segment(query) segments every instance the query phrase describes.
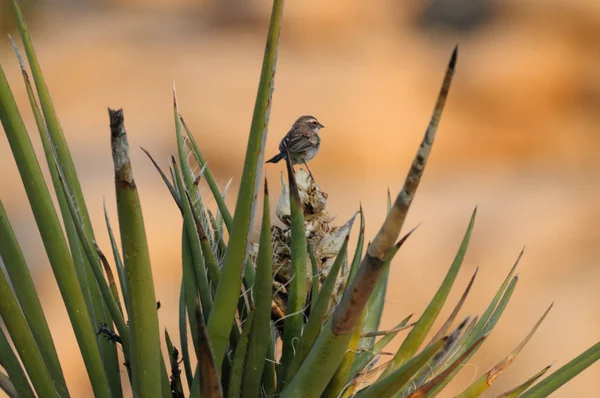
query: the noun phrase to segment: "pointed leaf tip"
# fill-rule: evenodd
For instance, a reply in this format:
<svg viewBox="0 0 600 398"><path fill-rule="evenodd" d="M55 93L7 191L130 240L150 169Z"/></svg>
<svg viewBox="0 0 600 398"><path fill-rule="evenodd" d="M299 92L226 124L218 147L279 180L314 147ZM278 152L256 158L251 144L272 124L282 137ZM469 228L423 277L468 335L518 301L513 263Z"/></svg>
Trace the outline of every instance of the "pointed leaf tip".
<svg viewBox="0 0 600 398"><path fill-rule="evenodd" d="M361 209L360 209L356 211L355 212L350 219L346 223L346 225L350 225L351 226L355 220L358 215L361 214Z"/></svg>
<svg viewBox="0 0 600 398"><path fill-rule="evenodd" d="M407 233L395 244L396 248L400 248L405 242L417 229L421 224L421 222L414 227Z"/></svg>
<svg viewBox="0 0 600 398"><path fill-rule="evenodd" d="M14 50L16 56L20 65L21 71L26 74L26 69L24 61L16 43L10 34L11 33L7 33L9 39Z"/></svg>
<svg viewBox="0 0 600 398"><path fill-rule="evenodd" d="M465 318L458 327L457 330L461 330L466 326L470 319L470 316L466 316Z"/></svg>
<svg viewBox="0 0 600 398"><path fill-rule="evenodd" d="M173 103L175 108L177 109L177 98L176 87L175 80L173 80L172 88L173 98Z"/></svg>
<svg viewBox="0 0 600 398"><path fill-rule="evenodd" d="M268 194L268 182L266 177L264 180L264 195L267 196L268 196L269 192Z"/></svg>
<svg viewBox="0 0 600 398"><path fill-rule="evenodd" d="M456 63L458 54L459 44L457 43L452 53L451 58L449 64L449 69L450 69L454 70L455 68Z"/></svg>

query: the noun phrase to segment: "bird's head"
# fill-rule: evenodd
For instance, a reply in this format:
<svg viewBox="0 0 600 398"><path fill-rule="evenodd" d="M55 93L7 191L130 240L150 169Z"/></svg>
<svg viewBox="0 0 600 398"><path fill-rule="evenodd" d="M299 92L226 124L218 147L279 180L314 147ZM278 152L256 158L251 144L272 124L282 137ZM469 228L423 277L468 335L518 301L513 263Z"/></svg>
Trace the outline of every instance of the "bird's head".
<svg viewBox="0 0 600 398"><path fill-rule="evenodd" d="M325 127L314 117L312 116L302 116L293 124L296 126L303 126L308 128L312 130L316 133L318 133L320 129Z"/></svg>

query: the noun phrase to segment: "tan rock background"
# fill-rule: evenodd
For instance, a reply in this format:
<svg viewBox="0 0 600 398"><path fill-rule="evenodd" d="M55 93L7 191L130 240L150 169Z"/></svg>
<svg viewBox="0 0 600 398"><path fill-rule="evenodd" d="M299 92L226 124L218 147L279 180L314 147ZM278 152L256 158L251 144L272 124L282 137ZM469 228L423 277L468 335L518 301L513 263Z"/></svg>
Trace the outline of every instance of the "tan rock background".
<svg viewBox="0 0 600 398"><path fill-rule="evenodd" d="M472 2L458 1L419 3L305 0L286 4L267 151L274 154L280 138L299 114L312 113L324 123L322 152L310 165L322 188L329 193L329 210L345 222L362 201L367 217L367 236L372 237L384 216L386 187L397 193L431 113L447 60L456 41L461 43L458 68L428 169L406 226L424 222L394 262L383 327L390 327L409 313L420 314L439 285L453 257L474 205L479 205L479 215L470 250L447 307L453 306L477 265L481 270L463 314L481 314L524 244L528 246L519 271L520 282L505 315L485 345L442 396L452 397L516 346L551 301L556 305L532 341L486 396L492 396L518 384L554 360L556 369L599 340L600 332L600 190L598 158L600 154L600 4L596 1L486 1L478 11L465 8ZM222 185L233 176L230 204L234 205L261 64L269 2L207 1L37 1L27 7L34 42L74 157L101 247L109 248L102 218L102 198L106 198L110 213L116 218L106 107L123 107L149 234L162 325L175 330L180 260L180 220L166 190L138 146L142 145L164 164L174 149L171 90L173 80L177 82L180 107ZM35 274L73 396L89 396L90 392L69 322L43 250L6 138L0 137L0 196L7 208ZM555 395L559 397L600 397L600 369L597 364ZM28 107L17 64L6 38L0 41L0 60L21 106ZM282 165L270 165L265 170L273 186L278 181ZM23 114L32 134L37 134L30 111ZM449 27L448 21L460 22L460 29ZM11 20L4 11L1 20Z"/></svg>

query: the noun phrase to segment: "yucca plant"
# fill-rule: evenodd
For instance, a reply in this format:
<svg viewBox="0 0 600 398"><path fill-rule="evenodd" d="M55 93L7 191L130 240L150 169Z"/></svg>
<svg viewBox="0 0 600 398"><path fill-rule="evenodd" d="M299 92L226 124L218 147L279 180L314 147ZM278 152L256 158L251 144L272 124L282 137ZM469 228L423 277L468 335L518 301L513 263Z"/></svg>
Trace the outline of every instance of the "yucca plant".
<svg viewBox="0 0 600 398"><path fill-rule="evenodd" d="M69 315L95 397L121 397L132 392L134 397L363 397L433 397L439 393L487 339L505 309L518 281L515 264L481 316L454 324L475 279L475 274L445 324L426 341L460 270L475 223L475 210L448 272L433 299L415 323L406 316L393 330L379 330L390 264L412 231L398 239L428 159L456 66L458 47L452 54L430 122L401 191L394 201L388 194L388 215L376 236L365 246L363 209L355 252L348 253L349 234L354 218L340 226L332 225L325 208L327 196L305 172L287 164L287 177L276 213L284 226L272 226L269 193L262 169L284 1L274 1L240 188L234 210L228 209L222 192L174 100L174 118L177 152L166 174L148 153L182 215L182 277L179 301L179 330L161 333L142 211L133 173L122 110L109 110L120 240L119 248L107 214L106 221L115 269L97 244L77 174L17 0L11 1L34 84L15 45L60 212L56 209L5 75L0 67L0 118L16 162L55 277ZM0 312L6 331L0 328L0 387L11 397L69 397L69 391L32 278L4 208L0 204L0 254L5 267L0 274ZM503 395L503 397L545 397L600 358L600 342L536 385L549 365ZM513 361L548 313L549 308L513 352L477 379L458 396L479 397ZM390 361L379 359L387 344L406 328L408 333ZM212 213L198 188L199 181L205 180L217 204ZM261 222L254 223L260 190L264 190ZM260 226L259 242L250 243L253 226ZM162 357L162 343L167 347L168 358ZM124 366L127 377L120 378Z"/></svg>

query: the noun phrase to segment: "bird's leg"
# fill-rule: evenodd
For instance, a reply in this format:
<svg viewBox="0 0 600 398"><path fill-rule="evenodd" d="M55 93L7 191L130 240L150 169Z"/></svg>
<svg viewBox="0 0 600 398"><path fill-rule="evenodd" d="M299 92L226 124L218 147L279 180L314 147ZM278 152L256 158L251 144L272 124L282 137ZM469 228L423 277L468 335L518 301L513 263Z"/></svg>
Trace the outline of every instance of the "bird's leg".
<svg viewBox="0 0 600 398"><path fill-rule="evenodd" d="M313 175L311 171L306 162L307 161L303 161L303 162L307 169L311 178L313 181L314 182L315 180Z"/></svg>

